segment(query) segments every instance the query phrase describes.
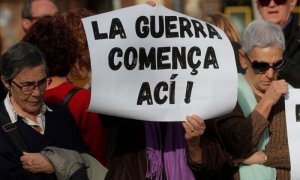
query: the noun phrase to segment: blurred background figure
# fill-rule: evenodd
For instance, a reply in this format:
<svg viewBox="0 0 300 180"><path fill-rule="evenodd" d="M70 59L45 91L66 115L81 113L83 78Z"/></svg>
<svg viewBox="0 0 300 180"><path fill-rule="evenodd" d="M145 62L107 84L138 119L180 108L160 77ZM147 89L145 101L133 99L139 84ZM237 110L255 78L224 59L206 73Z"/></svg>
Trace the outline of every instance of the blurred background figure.
<svg viewBox="0 0 300 180"><path fill-rule="evenodd" d="M231 42L232 45L234 50L235 55L235 59L237 67L237 71L240 73L244 72L243 71L239 61L239 49L241 48L240 41L240 34L237 28L230 18L224 14L220 13L213 13L215 14L210 14L204 18L204 21L208 22L218 27L223 30Z"/></svg>
<svg viewBox="0 0 300 180"><path fill-rule="evenodd" d="M198 19L202 19L203 18L205 13L204 12L204 2L201 0L187 0L184 7L184 11L185 11L187 15L194 17Z"/></svg>
<svg viewBox="0 0 300 180"><path fill-rule="evenodd" d="M54 15L58 12L58 8L57 7L52 0L25 0L24 3L22 10L21 16L22 18L21 24L24 30L27 31L30 29L30 28L39 18L44 17L50 17Z"/></svg>
<svg viewBox="0 0 300 180"><path fill-rule="evenodd" d="M74 35L76 37L79 50L78 53L75 64L72 67L67 77L69 81L76 85L80 87L88 88L90 87L91 73L91 68L90 59L87 41L83 25L81 19L90 16L94 15L95 14L91 11L85 8L80 7L82 8L77 8L67 11L64 15L65 22Z"/></svg>
<svg viewBox="0 0 300 180"><path fill-rule="evenodd" d="M77 44L77 40L66 25L62 15L59 14L50 18L46 17L39 19L30 29L24 37L23 41L27 42L38 47L45 55L46 60L49 72L49 76L52 80L51 85L47 86L44 97L46 102L57 103L63 103L67 96L76 86L69 82L68 83L67 77L77 58L77 52L79 52ZM105 164L104 151L104 141L102 124L98 114L87 111L90 102L91 94L90 90L80 88L72 97L67 104L66 104L77 123L80 129L83 141L95 157L103 164Z"/></svg>
<svg viewBox="0 0 300 180"><path fill-rule="evenodd" d="M283 0L279 1L269 0L257 0L257 8L259 12L263 19L270 21L277 24L281 26L283 30L285 38L286 49L284 54L287 59L287 62L283 70L280 73L278 77L284 79L295 88L300 88L300 60L299 62L300 56L300 33L299 20L298 15L292 13L294 9L297 4L297 0Z"/></svg>
<svg viewBox="0 0 300 180"><path fill-rule="evenodd" d="M230 19L229 17L224 14L220 13L212 13L214 14L209 14L204 20L222 29L225 33L231 42L241 43L240 42L240 35L236 27Z"/></svg>

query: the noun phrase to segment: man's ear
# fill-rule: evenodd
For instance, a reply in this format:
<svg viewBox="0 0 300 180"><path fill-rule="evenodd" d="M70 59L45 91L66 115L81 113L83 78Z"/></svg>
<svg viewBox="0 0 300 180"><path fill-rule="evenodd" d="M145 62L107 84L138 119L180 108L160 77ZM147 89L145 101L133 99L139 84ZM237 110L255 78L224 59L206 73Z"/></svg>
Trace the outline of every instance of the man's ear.
<svg viewBox="0 0 300 180"><path fill-rule="evenodd" d="M5 88L8 90L10 89L10 85L9 84L5 79L3 75L1 76L1 80Z"/></svg>
<svg viewBox="0 0 300 180"><path fill-rule="evenodd" d="M21 21L22 26L25 32L27 32L30 28L32 26L32 22L28 19L23 18Z"/></svg>
<svg viewBox="0 0 300 180"><path fill-rule="evenodd" d="M248 68L248 63L247 62L248 60L244 52L240 49L239 50L239 60L242 68L245 70Z"/></svg>

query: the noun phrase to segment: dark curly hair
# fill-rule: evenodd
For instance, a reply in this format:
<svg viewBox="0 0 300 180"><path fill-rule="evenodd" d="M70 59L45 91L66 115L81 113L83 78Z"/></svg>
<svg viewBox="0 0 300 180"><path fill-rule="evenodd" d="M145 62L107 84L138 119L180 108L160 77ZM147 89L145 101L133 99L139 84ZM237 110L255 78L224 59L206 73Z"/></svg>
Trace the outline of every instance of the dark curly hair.
<svg viewBox="0 0 300 180"><path fill-rule="evenodd" d="M82 18L94 15L95 13L85 8L79 7L81 8L78 8L72 9L65 13L64 12L64 17L68 27L69 27L72 33L74 33L75 37L77 37L78 44L80 51L78 53L77 59L76 63L78 63L71 69L70 74L74 79L83 79L87 78L88 74L91 70L90 58L89 53L87 41L83 25L81 20Z"/></svg>
<svg viewBox="0 0 300 180"><path fill-rule="evenodd" d="M47 64L49 71L49 76L52 77L56 76L63 77L67 76L74 64L78 55L77 53L78 51L77 41L73 34L71 33L64 20L63 16L59 14L55 16L50 18L46 17L39 19L29 30L24 37L22 41L27 42L37 47L44 53Z"/></svg>

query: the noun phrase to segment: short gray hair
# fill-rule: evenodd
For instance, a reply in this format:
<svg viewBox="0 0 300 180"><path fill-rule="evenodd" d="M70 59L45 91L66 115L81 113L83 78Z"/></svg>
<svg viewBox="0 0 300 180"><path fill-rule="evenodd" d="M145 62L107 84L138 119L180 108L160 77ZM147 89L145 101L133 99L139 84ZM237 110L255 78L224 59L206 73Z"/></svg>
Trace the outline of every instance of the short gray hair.
<svg viewBox="0 0 300 180"><path fill-rule="evenodd" d="M1 74L4 78L4 79L10 83L18 73L27 67L35 67L40 65L44 65L46 67L46 71L47 71L47 67L45 59L43 54L38 48L34 46L24 42L20 42L11 47L3 54L2 59L0 63L0 70Z"/></svg>
<svg viewBox="0 0 300 180"><path fill-rule="evenodd" d="M269 47L274 47L282 49L284 52L285 48L285 42L284 35L280 26L271 22L263 20L254 20L254 21L250 23L244 31L242 35L241 44L241 49L246 53L250 53L251 50L256 47L262 48Z"/></svg>

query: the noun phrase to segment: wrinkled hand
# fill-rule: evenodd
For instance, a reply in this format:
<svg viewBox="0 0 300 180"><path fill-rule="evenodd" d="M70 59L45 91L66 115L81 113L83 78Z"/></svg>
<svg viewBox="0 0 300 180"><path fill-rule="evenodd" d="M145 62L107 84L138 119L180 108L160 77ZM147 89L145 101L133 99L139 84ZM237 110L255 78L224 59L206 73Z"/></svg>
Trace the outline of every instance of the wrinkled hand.
<svg viewBox="0 0 300 180"><path fill-rule="evenodd" d="M36 173L41 172L51 174L49 173L54 173L55 170L51 163L43 156L39 153L29 153L23 152L23 154L20 159L22 164L23 168L33 173Z"/></svg>
<svg viewBox="0 0 300 180"><path fill-rule="evenodd" d="M266 156L264 152L262 151L258 151L256 152L252 155L249 157L245 159L237 159L233 160L233 162L234 164L241 163L249 165L254 164L264 164L266 162L265 158Z"/></svg>
<svg viewBox="0 0 300 180"><path fill-rule="evenodd" d="M193 116L187 116L185 122L183 122L183 126L185 130L185 139L187 142L188 146L199 146L200 140L200 138L204 132L206 127L203 119L196 115L191 115Z"/></svg>
<svg viewBox="0 0 300 180"><path fill-rule="evenodd" d="M272 81L269 87L264 94L261 101L265 101L272 105L272 106L276 104L280 98L282 96L286 94L287 94L288 90L288 83L284 80L279 80L275 81Z"/></svg>
<svg viewBox="0 0 300 180"><path fill-rule="evenodd" d="M262 96L261 100L258 102L255 108L255 110L259 112L265 119L268 119L269 114L273 106L277 103L281 96L285 95L288 91L288 83L284 80L275 80L277 81L272 81L269 87Z"/></svg>

